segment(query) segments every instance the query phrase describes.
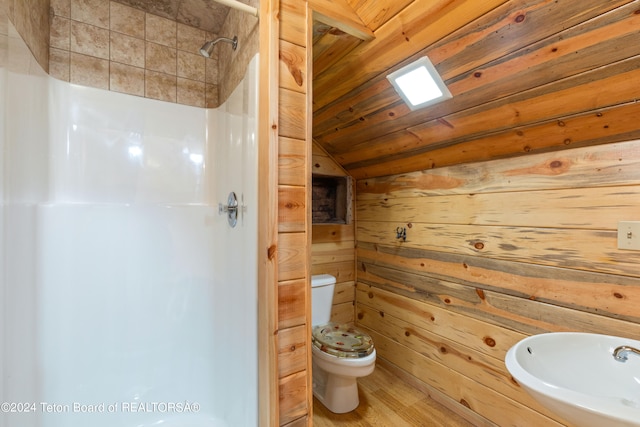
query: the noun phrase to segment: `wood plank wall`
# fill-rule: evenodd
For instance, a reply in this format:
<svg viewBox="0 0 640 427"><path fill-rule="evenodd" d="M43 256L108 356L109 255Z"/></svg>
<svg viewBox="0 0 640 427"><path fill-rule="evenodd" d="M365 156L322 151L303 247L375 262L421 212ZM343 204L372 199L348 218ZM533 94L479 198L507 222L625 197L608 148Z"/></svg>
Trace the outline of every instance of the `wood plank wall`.
<svg viewBox="0 0 640 427"><path fill-rule="evenodd" d="M580 331L619 335L640 340L640 252L617 249L617 221L640 220L640 140L442 168L357 181L357 324L372 334L379 355L445 400L472 410L485 425L514 426L562 425L563 421L529 397L508 374L503 362L506 351L525 336L551 331ZM396 227L407 227L407 241L396 239Z"/></svg>
<svg viewBox="0 0 640 427"><path fill-rule="evenodd" d="M278 269L278 328L277 335L278 359L278 425L299 426L309 425L311 418L312 399L311 386L311 354L308 344L310 316L309 281L311 235L310 206L311 173L310 168L311 149L310 100L311 87L308 78L309 61L307 50L309 33L306 2L291 0L281 0L273 13L279 21L277 56L270 58L278 63L278 196L278 242L277 247Z"/></svg>
<svg viewBox="0 0 640 427"><path fill-rule="evenodd" d="M278 208L277 191L279 179L278 156L280 151L278 118L279 86L279 0L260 0L259 49L260 54L258 142L258 202L260 214L258 218L258 360L259 426L264 427L279 425L279 412L278 331L279 327L278 272Z"/></svg>
<svg viewBox="0 0 640 427"><path fill-rule="evenodd" d="M311 270L312 274L330 274L336 277L336 287L334 293L331 321L339 323L354 323L355 287L355 223L352 210L355 203L355 188L350 191L349 206L347 214L347 224L313 224L312 231L312 247ZM312 167L312 173L323 176L349 176L324 150L314 143L311 163ZM355 181L351 180L352 187L355 187Z"/></svg>

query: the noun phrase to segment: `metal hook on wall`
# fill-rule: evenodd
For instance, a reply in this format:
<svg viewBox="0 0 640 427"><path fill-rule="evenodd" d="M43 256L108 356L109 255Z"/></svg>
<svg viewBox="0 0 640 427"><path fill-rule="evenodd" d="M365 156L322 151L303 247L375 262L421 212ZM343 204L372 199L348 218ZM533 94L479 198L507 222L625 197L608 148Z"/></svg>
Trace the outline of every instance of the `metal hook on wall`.
<svg viewBox="0 0 640 427"><path fill-rule="evenodd" d="M397 227L396 230L396 237L397 239L401 239L404 241L406 241L406 228L404 227Z"/></svg>

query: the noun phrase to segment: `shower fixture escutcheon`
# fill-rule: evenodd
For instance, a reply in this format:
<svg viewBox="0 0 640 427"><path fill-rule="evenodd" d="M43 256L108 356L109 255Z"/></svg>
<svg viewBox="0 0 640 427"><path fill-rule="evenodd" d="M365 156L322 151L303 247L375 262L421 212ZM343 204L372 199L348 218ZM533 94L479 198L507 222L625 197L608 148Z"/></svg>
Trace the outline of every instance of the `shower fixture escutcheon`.
<svg viewBox="0 0 640 427"><path fill-rule="evenodd" d="M220 37L214 40L208 41L200 48L200 52L205 58L210 58L213 51L215 45L219 42L224 42L231 43L234 51L237 49L238 43L238 37L234 36L233 38Z"/></svg>
<svg viewBox="0 0 640 427"><path fill-rule="evenodd" d="M226 206L219 202L218 209L220 214L227 214L228 223L232 228L237 225L238 213L239 209L238 200L235 192L230 192Z"/></svg>

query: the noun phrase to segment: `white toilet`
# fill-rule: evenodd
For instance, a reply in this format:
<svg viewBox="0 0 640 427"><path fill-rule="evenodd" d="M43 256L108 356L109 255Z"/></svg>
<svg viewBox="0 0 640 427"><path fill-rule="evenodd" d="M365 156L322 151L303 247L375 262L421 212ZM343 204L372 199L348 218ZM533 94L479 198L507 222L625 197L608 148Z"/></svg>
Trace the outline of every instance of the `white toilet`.
<svg viewBox="0 0 640 427"><path fill-rule="evenodd" d="M357 383L357 378L369 375L373 372L375 366L376 352L371 339L368 335L348 325L342 325L330 323L332 304L336 278L328 274L312 275L312 362L313 394L326 408L335 413L345 413L356 409L359 403Z"/></svg>

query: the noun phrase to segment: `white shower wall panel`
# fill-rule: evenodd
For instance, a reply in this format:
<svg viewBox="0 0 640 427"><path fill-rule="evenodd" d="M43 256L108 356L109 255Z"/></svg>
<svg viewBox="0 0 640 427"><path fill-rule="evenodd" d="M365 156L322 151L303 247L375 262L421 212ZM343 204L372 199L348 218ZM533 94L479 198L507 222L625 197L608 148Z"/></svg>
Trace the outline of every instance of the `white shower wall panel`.
<svg viewBox="0 0 640 427"><path fill-rule="evenodd" d="M4 165L5 151L6 146L5 142L6 124L5 120L6 114L6 105L7 101L6 92L6 85L7 73L6 69L0 66L0 165ZM5 196L4 181L5 183L4 173L0 173L0 201L5 201ZM0 239L1 237L2 230L0 226ZM1 255L0 257L0 263L1 261Z"/></svg>
<svg viewBox="0 0 640 427"><path fill-rule="evenodd" d="M79 86L51 80L51 165L49 200L57 202L106 203L212 203L211 184L214 180L215 167L205 168L211 161L206 145L206 110L197 108Z"/></svg>
<svg viewBox="0 0 640 427"><path fill-rule="evenodd" d="M0 402L8 402L12 398L32 398L37 389L35 365L35 336L30 333L34 327L36 312L32 303L35 293L34 245L33 232L35 221L33 203L41 199L46 192L48 127L47 94L48 76L37 64L23 40L9 22L5 22L9 35L0 35L0 55L4 55L0 60L0 270L0 352L2 359L0 370L3 379L0 395ZM4 413L0 413L0 425L6 426ZM33 417L26 415L23 419L28 426ZM7 283L15 283L11 288Z"/></svg>
<svg viewBox="0 0 640 427"><path fill-rule="evenodd" d="M217 366L216 377L226 385L216 389L215 401L221 403L224 408L220 415L232 426L257 426L257 359L254 355L258 353L257 340L257 222L259 213L257 209L257 118L258 56L251 61L244 80L224 104L215 110L208 110L207 124L209 143L216 170L216 178L214 182L214 192L218 201L226 203L229 192L236 192L241 209L236 227L229 227L226 216L216 217L217 234L224 245L224 253L214 258L214 267L224 285L216 288L216 295L221 300L228 301L227 305L216 310L214 324L227 326L218 331L227 349L242 348L246 350L228 358L226 364Z"/></svg>
<svg viewBox="0 0 640 427"><path fill-rule="evenodd" d="M225 104L217 110L206 110L72 85L49 78L40 71L31 75L0 69L0 130L2 202L1 221L2 261L2 397L4 401L35 403L36 413L0 414L2 427L166 426L171 427L256 426L257 416L257 61L255 56L243 81ZM122 404L198 403L198 412L127 412ZM228 193L234 190L242 202L238 226L230 228L224 215L219 215L217 202L226 202ZM73 405L115 405L115 412L73 412ZM57 413L45 410L42 404L52 404L70 411Z"/></svg>
<svg viewBox="0 0 640 427"><path fill-rule="evenodd" d="M3 163L4 187L3 203L36 203L47 199L47 185L49 166L49 140L48 125L49 121L48 96L48 85L51 79L42 72L35 74L25 74L7 70L6 77L5 100L6 104L5 117L5 142Z"/></svg>
<svg viewBox="0 0 640 427"><path fill-rule="evenodd" d="M5 259L2 280L3 278L4 303L2 311L4 340L4 351L2 355L3 373L3 402L33 402L39 391L37 361L38 357L37 352L36 321L38 314L35 302L37 290L36 284L38 273L35 267L36 262L37 244L35 236L36 222L36 205L22 204L3 205L4 227L4 245ZM3 427L35 426L37 413L30 412L16 413L6 413L0 413L0 422L5 417Z"/></svg>
<svg viewBox="0 0 640 427"><path fill-rule="evenodd" d="M40 310L36 327L39 346L40 400L61 405L64 412L48 414L45 427L93 426L97 427L150 425L161 420L166 423L178 418L185 423L190 419L211 419L211 425L223 425L214 416L217 411L214 391L220 384L215 374L216 367L226 363L225 343L217 334L225 328L215 327L214 314L229 303L216 296L216 279L212 261L217 237L212 219L214 212L209 206L180 206L66 205L55 204L38 206L39 281L37 299ZM101 413L99 417L88 411L74 411L74 405L94 405ZM171 410L173 405L198 405L195 411ZM137 405L153 410L140 412Z"/></svg>
<svg viewBox="0 0 640 427"><path fill-rule="evenodd" d="M4 173L0 173L0 307L4 312L5 302L4 276L5 268L5 255L4 246L1 242L5 240L4 226L5 220L5 213L4 202L5 198L4 181ZM0 62L0 165L4 164L5 138L6 122L5 124L6 106L6 69L2 67ZM4 344L5 340L4 325L4 315L0 314L1 325L0 326L0 354L5 355ZM0 402L6 401L4 394L4 381L0 385ZM3 55L2 46L3 41L6 45L6 37L0 36L0 55ZM4 378L4 364L0 362L0 378ZM0 17L0 26L7 23ZM0 414L0 422L3 422L3 416Z"/></svg>

